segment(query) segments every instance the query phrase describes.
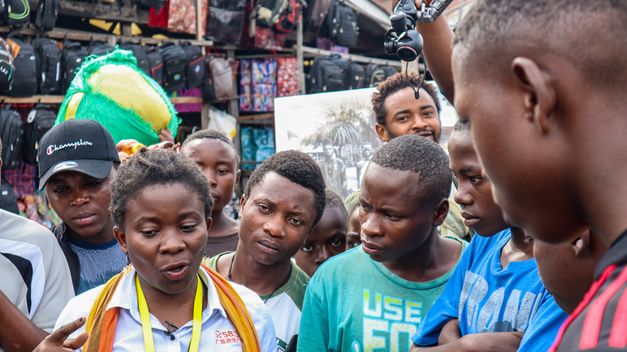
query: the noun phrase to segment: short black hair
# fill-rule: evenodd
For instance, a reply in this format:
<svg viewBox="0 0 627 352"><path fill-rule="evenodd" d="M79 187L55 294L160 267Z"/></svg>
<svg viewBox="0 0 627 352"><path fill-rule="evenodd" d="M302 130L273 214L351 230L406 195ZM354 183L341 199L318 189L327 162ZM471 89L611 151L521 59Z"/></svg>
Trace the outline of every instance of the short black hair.
<svg viewBox="0 0 627 352"><path fill-rule="evenodd" d="M484 69L509 67L512 58L520 55L528 56L530 50L536 50L539 55L557 55L569 61L583 73L590 77L593 85L606 88L620 87L621 92L627 80L627 69L624 62L627 51L627 1L621 0L527 0L523 1L501 0L477 0L456 29L454 44L456 53L461 52L461 56L474 62L482 63ZM495 60L497 56L508 60Z"/></svg>
<svg viewBox="0 0 627 352"><path fill-rule="evenodd" d="M111 213L114 225L123 228L124 222L124 216L127 210L128 201L134 197L145 188L156 185L175 184L182 184L197 195L204 205L205 217L210 217L212 212L213 200L210 195L208 181L201 171L193 161L172 150L157 149L155 150L143 150L135 154L120 165L116 176L111 185Z"/></svg>
<svg viewBox="0 0 627 352"><path fill-rule="evenodd" d="M265 161L253 172L245 186L244 191L244 195L248 199L253 188L262 182L267 173L272 172L286 178L292 182L311 190L314 194L316 215L313 225L317 224L323 214L326 202L325 199L325 183L320 169L316 162L308 155L302 152L293 150L278 152Z"/></svg>
<svg viewBox="0 0 627 352"><path fill-rule="evenodd" d="M343 218L343 222L347 222L348 218L348 213L346 208L340 196L336 193L330 190L325 190L326 209L336 209L340 210L342 218Z"/></svg>
<svg viewBox="0 0 627 352"><path fill-rule="evenodd" d="M207 139L212 140L218 140L223 142L230 146L233 150L236 157L238 164L239 162L239 155L232 141L223 133L219 131L207 129L205 130L200 130L193 133L186 138L182 145L183 147L195 140Z"/></svg>
<svg viewBox="0 0 627 352"><path fill-rule="evenodd" d="M441 110L441 105L437 94L433 85L427 82L423 82L421 86L420 86L421 78L416 74L396 73L379 84L376 91L372 94L371 100L377 123L385 126L385 118L386 112L384 103L387 97L403 89L411 87L417 87L419 86L426 91L432 98L439 114Z"/></svg>
<svg viewBox="0 0 627 352"><path fill-rule="evenodd" d="M436 143L428 139L415 135L404 135L393 139L380 148L373 156L372 162L382 167L402 171L410 171L418 174L418 184L415 188L422 198L429 204L436 204L443 199L448 198L451 189L452 177L452 173L449 166L449 160L443 149Z"/></svg>
<svg viewBox="0 0 627 352"><path fill-rule="evenodd" d="M455 124L453 128L453 131L456 132L470 132L470 120L468 119L458 119Z"/></svg>

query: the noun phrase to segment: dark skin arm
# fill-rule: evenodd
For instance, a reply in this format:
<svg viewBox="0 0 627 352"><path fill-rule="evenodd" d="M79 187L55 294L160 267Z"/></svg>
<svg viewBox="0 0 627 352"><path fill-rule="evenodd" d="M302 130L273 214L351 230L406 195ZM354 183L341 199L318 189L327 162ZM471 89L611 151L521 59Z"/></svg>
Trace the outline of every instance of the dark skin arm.
<svg viewBox="0 0 627 352"><path fill-rule="evenodd" d="M458 319L453 319L448 321L441 330L438 342L439 345L442 345L453 342L460 339L462 337L460 332Z"/></svg>
<svg viewBox="0 0 627 352"><path fill-rule="evenodd" d="M509 332L507 333L490 333L472 334L466 335L456 341L443 345L432 347L420 347L413 345L410 352L453 352L457 351L474 352L513 352L517 350L522 338L522 333L516 332Z"/></svg>
<svg viewBox="0 0 627 352"><path fill-rule="evenodd" d="M48 334L30 321L27 317L23 315L13 303L0 291L0 321L9 323L3 325L0 329L0 345L6 352L13 352L32 351Z"/></svg>

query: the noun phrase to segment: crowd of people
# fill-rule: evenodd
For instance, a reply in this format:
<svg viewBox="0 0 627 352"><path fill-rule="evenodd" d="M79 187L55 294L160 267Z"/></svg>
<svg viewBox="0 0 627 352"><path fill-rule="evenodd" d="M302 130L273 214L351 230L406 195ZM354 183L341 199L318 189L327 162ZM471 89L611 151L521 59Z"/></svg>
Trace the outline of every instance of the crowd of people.
<svg viewBox="0 0 627 352"><path fill-rule="evenodd" d="M242 191L238 221L224 212L240 179L239 156L231 140L217 131L203 130L190 135L180 148L168 142L121 157L109 132L96 121L72 119L52 127L39 144L39 185L63 223L48 230L24 218L0 211L0 351L390 351L627 351L627 164L626 160L627 102L623 88L627 81L627 2L614 0L477 0L454 34L443 18L417 25L424 38L424 53L430 70L447 99L453 101L460 117L448 142L448 153L437 144L441 135L440 104L433 88L414 74L402 72L383 81L372 98L377 134L383 142L364 170L360 191L343 200L325 187L324 173L310 156L294 150L274 154L254 171Z"/></svg>

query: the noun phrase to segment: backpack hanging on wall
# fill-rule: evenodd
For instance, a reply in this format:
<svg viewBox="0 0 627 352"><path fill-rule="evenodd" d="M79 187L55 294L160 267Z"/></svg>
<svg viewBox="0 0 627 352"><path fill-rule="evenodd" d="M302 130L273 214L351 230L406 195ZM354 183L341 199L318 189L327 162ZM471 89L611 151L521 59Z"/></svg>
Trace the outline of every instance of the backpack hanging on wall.
<svg viewBox="0 0 627 352"><path fill-rule="evenodd" d="M346 89L358 89L366 87L366 81L365 68L361 65L357 63L353 62L349 62L347 69L345 73L346 81Z"/></svg>
<svg viewBox="0 0 627 352"><path fill-rule="evenodd" d="M336 44L348 47L354 47L357 43L359 32L359 28L357 22L357 15L355 11L341 0L333 0L326 19L326 29L329 36Z"/></svg>
<svg viewBox="0 0 627 352"><path fill-rule="evenodd" d="M42 94L60 94L63 81L62 60L62 53L56 41L46 38L35 38L32 43L35 49L37 68L37 77L39 92Z"/></svg>
<svg viewBox="0 0 627 352"><path fill-rule="evenodd" d="M159 85L163 85L163 62L161 53L158 47L151 47L147 50L146 54L149 64L149 74Z"/></svg>
<svg viewBox="0 0 627 352"><path fill-rule="evenodd" d="M34 165L37 161L37 155L39 148L39 142L45 133L54 126L56 119L56 113L47 106L38 103L33 110L31 110L27 117L26 123L24 126L24 159L29 163Z"/></svg>
<svg viewBox="0 0 627 352"><path fill-rule="evenodd" d="M274 26L274 29L279 32L286 33L291 32L297 29L298 23L302 21L303 18L302 13L302 6L301 0L288 0L287 5L283 11L279 16L277 21Z"/></svg>
<svg viewBox="0 0 627 352"><path fill-rule="evenodd" d="M55 26L58 15L59 5L59 0L39 0L35 17L34 24L37 28L47 31L52 30Z"/></svg>
<svg viewBox="0 0 627 352"><path fill-rule="evenodd" d="M180 46L173 43L165 43L160 49L164 67L163 73L164 81L164 87L168 92L172 92L184 87L185 85L187 61L187 57L185 52Z"/></svg>
<svg viewBox="0 0 627 352"><path fill-rule="evenodd" d="M232 69L230 63L232 61L221 58L210 57L208 67L209 69L203 87L203 96L209 101L224 101L235 97L235 86Z"/></svg>
<svg viewBox="0 0 627 352"><path fill-rule="evenodd" d="M6 106L0 110L0 137L2 140L2 165L3 169L14 169L18 167L22 158L23 144L23 125L21 117L19 113Z"/></svg>
<svg viewBox="0 0 627 352"><path fill-rule="evenodd" d="M63 60L62 64L64 73L64 78L63 91L67 90L77 71L84 61L85 57L88 55L87 52L79 43L71 41L65 41L63 45Z"/></svg>
<svg viewBox="0 0 627 352"><path fill-rule="evenodd" d="M185 52L187 60L186 68L185 73L186 86L188 89L197 87L201 86L205 77L206 71L204 60L204 56L202 54L202 50L200 47L189 44L182 45L182 47Z"/></svg>
<svg viewBox="0 0 627 352"><path fill-rule="evenodd" d="M310 93L314 93L336 91L344 90L346 86L345 83L345 72L343 67L344 65L340 60L329 57L320 57L315 59L309 75L310 77Z"/></svg>
<svg viewBox="0 0 627 352"><path fill-rule="evenodd" d="M10 26L17 26L24 25L29 23L31 14L29 0L4 0L2 1L4 9L2 13L3 23L4 23Z"/></svg>
<svg viewBox="0 0 627 352"><path fill-rule="evenodd" d="M208 5L208 12L206 24L206 36L218 42L239 45L241 42L244 25L247 20L246 11L246 6L247 0L209 0Z"/></svg>
<svg viewBox="0 0 627 352"><path fill-rule="evenodd" d="M137 61L137 65L142 71L148 75L150 75L150 64L144 46L137 44L122 44L120 48L131 51L135 57Z"/></svg>
<svg viewBox="0 0 627 352"><path fill-rule="evenodd" d="M11 49L9 45L5 39L0 37L0 94L8 94L9 91L13 82L15 69L13 56Z"/></svg>
<svg viewBox="0 0 627 352"><path fill-rule="evenodd" d="M376 87L380 83L384 81L386 77L386 74L382 67L376 64L372 63L366 67L365 75L366 79L366 85L369 87Z"/></svg>
<svg viewBox="0 0 627 352"><path fill-rule="evenodd" d="M88 48L87 48L89 57L90 56L94 55L96 56L100 56L108 54L115 50L113 46L108 43L101 41L92 40L89 44Z"/></svg>
<svg viewBox="0 0 627 352"><path fill-rule="evenodd" d="M27 97L35 95L37 92L37 69L35 52L33 46L20 39L10 38L9 43L13 53L15 70L13 83L9 92L9 95L15 97Z"/></svg>
<svg viewBox="0 0 627 352"><path fill-rule="evenodd" d="M307 9L305 17L308 30L316 32L320 29L323 24L328 13L331 5L332 0L309 0L307 3Z"/></svg>

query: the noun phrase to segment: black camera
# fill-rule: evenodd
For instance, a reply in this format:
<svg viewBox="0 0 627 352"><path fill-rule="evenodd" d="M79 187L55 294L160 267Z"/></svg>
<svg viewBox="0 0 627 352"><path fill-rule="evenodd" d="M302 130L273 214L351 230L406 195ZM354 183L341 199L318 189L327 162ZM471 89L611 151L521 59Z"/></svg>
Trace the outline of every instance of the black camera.
<svg viewBox="0 0 627 352"><path fill-rule="evenodd" d="M423 47L423 41L422 37L416 30L416 22L433 22L453 0L432 0L427 6L424 1L420 9L416 8L414 0L401 0L394 9L393 13L390 17L391 27L386 33L384 37L384 46L386 54L391 55L397 55L402 61L413 61L417 59L421 52Z"/></svg>

